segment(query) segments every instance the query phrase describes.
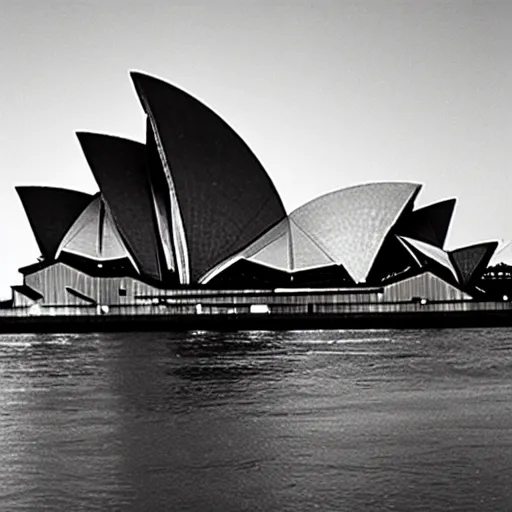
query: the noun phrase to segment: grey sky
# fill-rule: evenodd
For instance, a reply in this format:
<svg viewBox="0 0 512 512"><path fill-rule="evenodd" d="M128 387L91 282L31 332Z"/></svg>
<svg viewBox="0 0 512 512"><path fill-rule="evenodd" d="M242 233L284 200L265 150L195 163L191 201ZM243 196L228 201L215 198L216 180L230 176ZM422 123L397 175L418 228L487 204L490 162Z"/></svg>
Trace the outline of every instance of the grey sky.
<svg viewBox="0 0 512 512"><path fill-rule="evenodd" d="M0 296L8 295L8 285L18 283L17 267L34 262L39 253L13 186L19 184L53 185L93 192L97 189L73 133L78 130L96 131L144 140L144 118L127 74L130 69L148 72L180 86L209 105L241 135L265 166L290 211L324 192L367 181L401 180L425 183L418 204L425 204L449 197L459 198L448 242L450 248L487 239L512 239L511 171L512 117L510 102L512 95L512 2L428 1L259 1L84 1L0 0L0 165L2 222L0 240L3 249L0 271Z"/></svg>

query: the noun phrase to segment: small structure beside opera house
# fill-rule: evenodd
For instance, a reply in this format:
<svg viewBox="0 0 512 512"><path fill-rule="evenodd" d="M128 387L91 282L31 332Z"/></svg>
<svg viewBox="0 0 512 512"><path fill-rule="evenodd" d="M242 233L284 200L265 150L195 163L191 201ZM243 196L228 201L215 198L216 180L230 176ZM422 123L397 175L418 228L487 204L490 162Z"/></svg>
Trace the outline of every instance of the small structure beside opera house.
<svg viewBox="0 0 512 512"><path fill-rule="evenodd" d="M12 298L0 308L0 331L71 329L176 328L231 327L244 328L399 327L488 324L503 325L512 323L512 306L508 299L511 268L496 259L497 242L485 242L447 252L444 247L456 200L446 199L421 209L414 206L422 185L402 182L367 183L325 194L288 214L268 174L242 139L214 112L184 91L153 77L132 72L132 80L147 118L145 144L102 134L78 133L78 138L100 191L96 195L50 187L16 187L42 255L36 263L20 269L24 284L12 287Z"/></svg>

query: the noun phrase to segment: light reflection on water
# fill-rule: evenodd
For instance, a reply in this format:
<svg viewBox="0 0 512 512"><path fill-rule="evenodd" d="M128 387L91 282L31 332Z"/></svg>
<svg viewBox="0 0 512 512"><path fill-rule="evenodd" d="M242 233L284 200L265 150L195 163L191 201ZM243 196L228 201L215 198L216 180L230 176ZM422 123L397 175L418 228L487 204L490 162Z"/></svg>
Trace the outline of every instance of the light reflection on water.
<svg viewBox="0 0 512 512"><path fill-rule="evenodd" d="M512 329L474 330L379 331L267 331L159 333L0 336L0 511L127 510L163 510L198 511L423 510L512 510L512 393Z"/></svg>

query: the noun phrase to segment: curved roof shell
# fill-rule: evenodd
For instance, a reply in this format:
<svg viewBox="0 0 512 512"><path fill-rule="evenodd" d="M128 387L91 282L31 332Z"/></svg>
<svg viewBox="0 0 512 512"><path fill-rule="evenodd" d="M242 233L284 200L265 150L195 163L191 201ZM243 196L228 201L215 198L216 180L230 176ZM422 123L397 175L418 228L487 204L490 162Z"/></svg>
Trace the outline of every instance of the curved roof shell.
<svg viewBox="0 0 512 512"><path fill-rule="evenodd" d="M157 221L156 201L148 170L145 145L131 140L99 134L87 133L76 133L86 158L101 191L103 198L107 204L117 227L143 275L162 281L167 265L163 260L163 252Z"/></svg>
<svg viewBox="0 0 512 512"><path fill-rule="evenodd" d="M485 270L498 246L498 242L486 242L465 247L449 252L450 258L457 272L460 284L467 285L472 281L474 277L478 277Z"/></svg>
<svg viewBox="0 0 512 512"><path fill-rule="evenodd" d="M357 283L364 282L387 235L406 207L410 206L422 185L410 183L371 183L339 190L322 196L304 205L293 212L276 226L232 259L227 261L206 276L206 282L236 259L244 258L270 267L288 272L300 271L333 265L343 266L353 280Z"/></svg>
<svg viewBox="0 0 512 512"><path fill-rule="evenodd" d="M412 203L421 188L420 184L406 183L370 183L339 190L320 197L295 210L290 216L291 220L338 264L343 265L356 283L363 282L366 278L386 236L407 206Z"/></svg>
<svg viewBox="0 0 512 512"><path fill-rule="evenodd" d="M46 259L53 259L63 237L77 218L90 202L93 196L82 192L60 188L32 186L18 186L16 190L20 198L42 255Z"/></svg>
<svg viewBox="0 0 512 512"><path fill-rule="evenodd" d="M73 254L98 261L114 260L118 259L127 258L131 259L131 256L127 250L110 212L105 206L99 194L97 194L76 220L63 238L57 251L57 258L61 252L65 252Z"/></svg>
<svg viewBox="0 0 512 512"><path fill-rule="evenodd" d="M240 251L284 218L286 214L281 200L269 177L253 153L238 135L215 113L199 101L183 91L161 80L138 73L132 73L132 79L142 104L150 120L168 183L173 213L173 239L181 282L195 282L216 265Z"/></svg>
<svg viewBox="0 0 512 512"><path fill-rule="evenodd" d="M498 246L496 250L490 260L487 266L494 266L500 264L504 264L512 267L512 242L498 242Z"/></svg>
<svg viewBox="0 0 512 512"><path fill-rule="evenodd" d="M398 238L404 242L409 247L415 250L420 255L435 262L448 270L455 280L455 282L458 282L458 277L457 272L448 253L442 249L433 245L407 237L399 236Z"/></svg>
<svg viewBox="0 0 512 512"><path fill-rule="evenodd" d="M394 227L384 241L374 262L366 281L374 286L378 286L391 283L402 279L406 276L413 274L421 268L421 265L413 251L401 240L393 233Z"/></svg>
<svg viewBox="0 0 512 512"><path fill-rule="evenodd" d="M455 207L456 199L448 199L416 210L403 217L397 226L396 233L411 238L442 248L444 245Z"/></svg>
<svg viewBox="0 0 512 512"><path fill-rule="evenodd" d="M245 259L288 272L302 271L337 264L326 252L295 224L292 218L288 217L281 222L243 252Z"/></svg>
<svg viewBox="0 0 512 512"><path fill-rule="evenodd" d="M172 227L173 223L169 191L167 182L158 150L154 134L148 118L146 120L146 146L145 144L147 171L152 193L156 216L157 229L161 246L163 252L162 265L165 265L165 270L176 270L176 262L175 258L176 254L173 247L173 231Z"/></svg>

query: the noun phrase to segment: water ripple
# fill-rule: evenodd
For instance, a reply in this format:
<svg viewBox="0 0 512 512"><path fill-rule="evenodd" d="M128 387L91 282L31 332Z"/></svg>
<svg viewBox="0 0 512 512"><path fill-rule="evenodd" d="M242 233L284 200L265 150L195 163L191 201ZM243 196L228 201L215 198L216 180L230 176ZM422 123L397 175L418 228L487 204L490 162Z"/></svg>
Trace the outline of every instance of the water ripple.
<svg viewBox="0 0 512 512"><path fill-rule="evenodd" d="M385 510L472 511L512 509L510 486L512 475L512 329L467 329L416 331L261 331L166 333L75 334L0 336L0 511L129 510L269 510L298 511L323 510L378 511Z"/></svg>

